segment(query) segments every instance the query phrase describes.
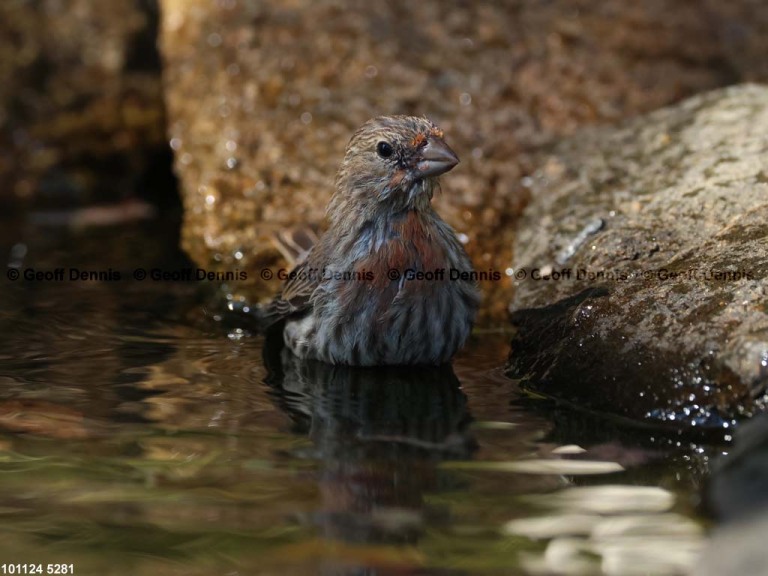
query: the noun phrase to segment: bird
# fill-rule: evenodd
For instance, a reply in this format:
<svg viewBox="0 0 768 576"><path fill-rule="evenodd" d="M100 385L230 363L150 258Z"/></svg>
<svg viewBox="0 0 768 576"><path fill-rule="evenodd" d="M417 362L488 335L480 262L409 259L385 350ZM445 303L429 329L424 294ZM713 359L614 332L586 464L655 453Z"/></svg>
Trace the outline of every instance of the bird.
<svg viewBox="0 0 768 576"><path fill-rule="evenodd" d="M436 213L431 200L439 186L438 177L454 168L460 160L446 142L442 131L427 117L403 116L379 116L366 121L351 137L335 180L335 189L326 211L327 229L288 276L280 292L267 307L263 320L267 326L282 326L283 343L297 358L351 366L438 365L448 363L470 336L481 298L470 259L453 229Z"/></svg>

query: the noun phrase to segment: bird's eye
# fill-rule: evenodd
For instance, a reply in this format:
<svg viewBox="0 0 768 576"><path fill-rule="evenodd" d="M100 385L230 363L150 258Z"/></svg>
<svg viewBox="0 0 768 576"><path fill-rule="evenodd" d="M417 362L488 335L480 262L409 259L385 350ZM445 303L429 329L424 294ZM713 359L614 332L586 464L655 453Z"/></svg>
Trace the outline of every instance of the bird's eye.
<svg viewBox="0 0 768 576"><path fill-rule="evenodd" d="M383 158L387 158L391 157L394 151L392 146L388 142L382 141L377 144L377 152L379 156Z"/></svg>

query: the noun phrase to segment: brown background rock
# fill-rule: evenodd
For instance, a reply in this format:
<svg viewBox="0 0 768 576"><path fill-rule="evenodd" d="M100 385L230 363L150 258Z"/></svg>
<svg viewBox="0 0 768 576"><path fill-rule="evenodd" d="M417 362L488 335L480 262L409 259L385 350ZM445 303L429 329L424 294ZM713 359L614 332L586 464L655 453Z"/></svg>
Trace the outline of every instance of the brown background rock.
<svg viewBox="0 0 768 576"><path fill-rule="evenodd" d="M54 198L60 205L126 196L154 155L165 148L164 115L160 79L160 64L155 45L158 13L154 0L134 0L115 2L80 0L25 2L12 0L0 2L0 34L3 44L0 54L0 147L0 199L16 202L31 198Z"/></svg>

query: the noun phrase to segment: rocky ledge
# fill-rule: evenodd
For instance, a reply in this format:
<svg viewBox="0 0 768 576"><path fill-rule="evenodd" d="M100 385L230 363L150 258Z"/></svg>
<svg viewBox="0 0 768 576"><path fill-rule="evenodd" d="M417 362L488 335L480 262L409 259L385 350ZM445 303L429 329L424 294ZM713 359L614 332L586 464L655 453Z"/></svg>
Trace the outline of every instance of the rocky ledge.
<svg viewBox="0 0 768 576"><path fill-rule="evenodd" d="M592 129L561 144L529 181L533 199L518 229L514 272L517 283L512 316L515 329L507 374L522 381L529 390L584 407L648 423L685 427L731 427L736 419L764 409L768 369L768 87L745 85L706 94L641 118L617 129Z"/></svg>
<svg viewBox="0 0 768 576"><path fill-rule="evenodd" d="M555 141L588 124L620 120L679 101L683 97L745 79L763 78L765 10L745 0L726 8L715 2L642 2L570 0L477 3L397 0L383 3L312 0L246 2L197 0L161 0L161 48L170 137L185 208L182 242L194 262L210 270L248 270L248 279L224 287L236 300L269 298L279 287L278 269L288 265L270 239L287 227L322 224L337 168L351 133L368 118L381 114L403 113L429 116L441 126L463 162L443 180L443 193L434 199L438 211L462 236L477 269L501 272L500 280L481 282L484 304L482 324L504 325L512 286L504 272L511 266L515 223L528 197L520 179L533 169L532 154L544 143Z"/></svg>

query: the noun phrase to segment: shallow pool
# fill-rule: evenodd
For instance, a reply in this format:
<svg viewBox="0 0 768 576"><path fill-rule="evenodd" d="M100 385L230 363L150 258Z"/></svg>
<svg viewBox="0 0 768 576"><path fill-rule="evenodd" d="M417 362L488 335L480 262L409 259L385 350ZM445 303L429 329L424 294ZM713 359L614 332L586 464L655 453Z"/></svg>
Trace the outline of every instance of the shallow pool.
<svg viewBox="0 0 768 576"><path fill-rule="evenodd" d="M177 250L174 224L155 221L97 229L10 223L0 233L9 261L23 273L18 281L3 278L0 307L0 553L4 573L30 573L27 565L65 564L77 574L645 574L683 574L705 543L705 525L698 514L700 486L709 458L719 450L645 430L629 430L592 415L575 413L523 395L502 372L509 335L477 333L449 370L356 370L300 363L270 346L234 318L222 317L213 292L195 282L135 281L130 272L138 267L173 269L187 265ZM113 269L119 280L22 279L24 270L49 271L74 268L88 271Z"/></svg>

